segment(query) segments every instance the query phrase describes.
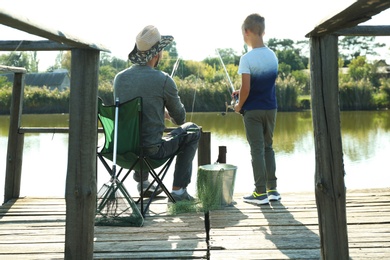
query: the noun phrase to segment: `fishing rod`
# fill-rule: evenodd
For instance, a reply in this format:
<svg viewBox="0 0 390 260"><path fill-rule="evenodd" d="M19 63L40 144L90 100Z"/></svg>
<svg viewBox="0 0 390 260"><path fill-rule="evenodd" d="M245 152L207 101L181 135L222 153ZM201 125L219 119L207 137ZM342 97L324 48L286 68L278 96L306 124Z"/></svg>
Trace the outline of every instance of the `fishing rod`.
<svg viewBox="0 0 390 260"><path fill-rule="evenodd" d="M173 77L178 67L180 59L179 55L174 65L170 76Z"/></svg>
<svg viewBox="0 0 390 260"><path fill-rule="evenodd" d="M170 76L173 77L179 65L180 61L180 57L178 56L176 61L174 65ZM195 88L194 94L192 106L192 111L193 113L194 108L195 100L196 89ZM192 114L191 115L191 121L192 119Z"/></svg>
<svg viewBox="0 0 390 260"><path fill-rule="evenodd" d="M229 94L233 94L235 90L232 82L229 75L225 65L220 54L218 49L216 49L216 53L218 54L219 58L225 72L227 78L230 85L231 91L233 91ZM231 103L229 106L226 101L225 103L226 107L226 111L229 108L233 110L234 110L234 106L238 101L238 94L236 94L232 99Z"/></svg>

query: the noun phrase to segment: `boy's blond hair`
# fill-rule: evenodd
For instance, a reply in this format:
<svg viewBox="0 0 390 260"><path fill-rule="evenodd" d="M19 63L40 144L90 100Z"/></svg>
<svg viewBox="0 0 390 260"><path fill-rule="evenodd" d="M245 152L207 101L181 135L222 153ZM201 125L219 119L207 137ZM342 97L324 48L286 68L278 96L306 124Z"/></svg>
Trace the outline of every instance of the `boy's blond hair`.
<svg viewBox="0 0 390 260"><path fill-rule="evenodd" d="M265 21L264 17L260 16L260 15L255 13L248 16L247 17L244 21L243 25L242 26L242 30L249 30L254 33L259 35L260 37L264 33L265 27Z"/></svg>

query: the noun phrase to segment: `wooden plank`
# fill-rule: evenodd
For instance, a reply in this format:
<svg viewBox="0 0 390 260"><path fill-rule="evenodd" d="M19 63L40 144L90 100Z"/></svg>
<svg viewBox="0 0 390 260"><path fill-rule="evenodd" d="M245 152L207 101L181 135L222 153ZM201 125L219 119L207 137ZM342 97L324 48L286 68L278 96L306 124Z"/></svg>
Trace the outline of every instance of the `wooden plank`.
<svg viewBox="0 0 390 260"><path fill-rule="evenodd" d="M352 28L348 28L336 31L333 35L342 36L390 36L390 26L388 25L385 25L381 26L357 26Z"/></svg>
<svg viewBox="0 0 390 260"><path fill-rule="evenodd" d="M153 215L146 218L143 227L94 226L94 249L93 258L98 259L116 258L135 259L222 259L320 259L320 241L318 221L313 193L282 193L283 200L264 207L244 203L241 198L242 194L235 194L236 204L232 207L210 211L211 225L209 247L207 243L204 222L204 214L200 212L169 215L166 210L166 200L160 200L152 204ZM22 198L6 204L5 217L0 217L0 259L64 259L65 220L52 221L49 212L63 216L65 212L65 200L61 198ZM348 223L349 251L351 259L387 259L390 255L390 224L388 220L390 215L389 192L373 190L369 192L347 192L347 207ZM8 222L7 217L16 217L18 213L32 217L35 212L37 218L30 221ZM374 202L369 198L379 198ZM383 209L378 212L372 208ZM358 200L360 194L363 200ZM11 215L7 216L7 209Z"/></svg>
<svg viewBox="0 0 390 260"><path fill-rule="evenodd" d="M57 259L63 259L63 253L45 253L29 254L18 253L14 254L1 254L1 257L5 258L3 259L13 260L11 259L20 260L29 260L33 259L38 260Z"/></svg>
<svg viewBox="0 0 390 260"><path fill-rule="evenodd" d="M8 73L6 72L21 73L26 73L26 69L22 67L16 67L0 65L0 72L4 72ZM0 75L1 77L1 73Z"/></svg>
<svg viewBox="0 0 390 260"><path fill-rule="evenodd" d="M57 42L47 41L48 40L40 41L29 41L25 40L19 41L15 41L9 40L11 41L0 41L0 50L3 51L12 51L16 50L21 51L40 51L65 50L69 50L74 47L63 44Z"/></svg>
<svg viewBox="0 0 390 260"><path fill-rule="evenodd" d="M317 259L321 258L320 253L321 246L319 234L318 218L315 217L316 213L315 202L309 199L313 194L298 195L282 194L283 200L268 206L260 206L243 203L236 198L236 206L222 211L210 211L211 223L210 241L211 249L210 256L217 259L225 257L232 259L277 259L282 258ZM365 191L348 193L347 200L348 232L350 236L349 247L351 251L350 255L357 259L367 258L372 259L380 259L390 255L383 252L381 248L388 248L390 241L390 221L390 203L388 199L388 189L383 189L383 193L376 191L369 192ZM377 252L363 249L364 254L359 254L356 248L380 248ZM358 201L361 194L362 199Z"/></svg>
<svg viewBox="0 0 390 260"><path fill-rule="evenodd" d="M386 0L355 0L352 4L333 15L323 21L318 25L310 32L305 37L321 36L332 33L339 30L352 27L371 19L372 17L389 8L390 6L390 1Z"/></svg>
<svg viewBox="0 0 390 260"><path fill-rule="evenodd" d="M67 127L21 127L19 130L20 133L63 133L68 134L69 132L69 128Z"/></svg>
<svg viewBox="0 0 390 260"><path fill-rule="evenodd" d="M98 253L119 252L125 248L127 253L146 252L163 252L176 251L175 249L179 249L177 251L193 251L195 247L199 251L206 251L207 246L205 241L202 242L197 240L179 240L175 241L143 241L131 242L127 241L113 242L94 242L94 252ZM31 241L27 244L0 244L0 252L9 254L14 253L23 252L24 254L44 252L50 253L55 252L63 252L63 242L52 242L42 243ZM176 252L170 252L171 255Z"/></svg>
<svg viewBox="0 0 390 260"><path fill-rule="evenodd" d="M230 259L247 260L254 259L258 260L267 259L320 259L319 249L300 249L302 250L288 249L281 250L277 249L269 249L265 250L256 249L252 250L212 250L210 254L210 259Z"/></svg>
<svg viewBox="0 0 390 260"><path fill-rule="evenodd" d="M153 252L136 252L138 253L115 252L94 253L94 258L97 259L154 259L207 259L204 251L191 251L171 250L173 251Z"/></svg>
<svg viewBox="0 0 390 260"><path fill-rule="evenodd" d="M136 258L164 257L169 259L184 258L206 258L207 246L205 236L203 213L185 213L178 215L159 215L158 208L165 212L166 206L166 200L151 205L160 204L153 208L155 215L148 217L143 227L94 226L94 258L107 258L111 257ZM29 198L24 198L7 203L5 210L5 217L0 218L0 258L11 259L32 259L63 258L65 233L65 219L52 222L56 217L48 214L48 210L65 216L65 199ZM16 218L20 213L21 222L8 222L9 218ZM29 219L35 212L36 218ZM25 247L25 243L30 245Z"/></svg>
<svg viewBox="0 0 390 260"><path fill-rule="evenodd" d="M51 40L59 43L63 43L76 48L89 49L104 51L110 51L101 44L88 42L63 31L50 28L44 25L39 24L32 20L14 13L0 6L0 23L15 29L22 31Z"/></svg>

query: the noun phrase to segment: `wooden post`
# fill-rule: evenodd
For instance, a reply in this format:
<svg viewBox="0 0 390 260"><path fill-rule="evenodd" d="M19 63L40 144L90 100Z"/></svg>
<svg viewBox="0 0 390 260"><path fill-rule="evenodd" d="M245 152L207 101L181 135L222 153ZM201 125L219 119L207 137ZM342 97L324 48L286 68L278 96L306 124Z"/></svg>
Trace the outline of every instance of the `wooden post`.
<svg viewBox="0 0 390 260"><path fill-rule="evenodd" d="M310 50L311 88L312 110L315 144L315 156L316 160L315 175L315 191L319 223L321 246L321 259L334 259L345 260L349 259L347 226L346 219L346 192L344 180L344 169L341 136L338 88L338 36L330 35L320 37L314 37L310 38Z"/></svg>
<svg viewBox="0 0 390 260"><path fill-rule="evenodd" d="M219 146L219 150L217 162L220 163L226 163L226 156L227 150L226 146Z"/></svg>
<svg viewBox="0 0 390 260"><path fill-rule="evenodd" d="M23 68L23 71L15 72L13 85L11 105L10 116L10 122L9 131L7 152L6 171L5 177L4 198L4 202L14 198L18 198L20 194L21 175L22 169L23 150L24 140L24 134L19 134L18 130L20 126L20 119L22 112L24 85L25 71Z"/></svg>
<svg viewBox="0 0 390 260"><path fill-rule="evenodd" d="M211 163L211 152L210 150L211 136L210 132L203 132L202 128L201 131L201 136L199 141L198 150L198 166L209 164Z"/></svg>
<svg viewBox="0 0 390 260"><path fill-rule="evenodd" d="M99 51L95 50L79 49L72 49L71 70L70 106L69 121L69 137L68 160L68 166L66 182L66 223L65 246L65 259L93 259L94 224L95 220L97 191L96 175L97 165L96 157L97 141L97 104L98 82L99 60Z"/></svg>

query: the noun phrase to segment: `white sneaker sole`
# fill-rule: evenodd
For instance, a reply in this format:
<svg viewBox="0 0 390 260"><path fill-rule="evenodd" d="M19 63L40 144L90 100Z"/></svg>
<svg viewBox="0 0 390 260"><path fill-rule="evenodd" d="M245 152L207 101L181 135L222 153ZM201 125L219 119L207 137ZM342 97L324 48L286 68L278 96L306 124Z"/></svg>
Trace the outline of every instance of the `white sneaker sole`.
<svg viewBox="0 0 390 260"><path fill-rule="evenodd" d="M268 197L269 201L277 201L281 200L281 196L269 195Z"/></svg>
<svg viewBox="0 0 390 260"><path fill-rule="evenodd" d="M244 197L243 201L249 203L259 205L264 205L269 204L269 199L258 200L256 199L245 199Z"/></svg>

